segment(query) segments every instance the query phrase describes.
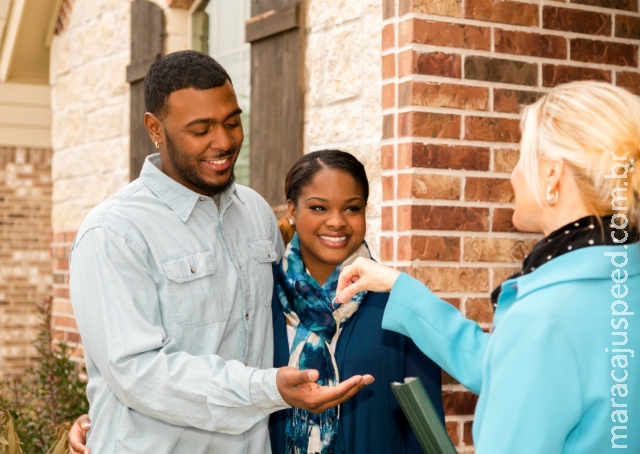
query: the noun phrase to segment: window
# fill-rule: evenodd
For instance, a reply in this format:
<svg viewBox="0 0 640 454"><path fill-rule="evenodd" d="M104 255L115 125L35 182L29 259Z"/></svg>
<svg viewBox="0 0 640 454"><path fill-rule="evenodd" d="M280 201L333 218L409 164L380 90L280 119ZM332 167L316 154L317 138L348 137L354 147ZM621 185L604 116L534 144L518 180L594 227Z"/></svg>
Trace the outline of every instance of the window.
<svg viewBox="0 0 640 454"><path fill-rule="evenodd" d="M245 42L245 23L251 16L251 7L250 0L202 0L193 6L191 18L191 49L207 53L217 60L227 71L233 83L238 99L239 105L243 111L242 120L245 139L235 169L236 181L240 184L249 186L250 140L250 106L251 84L251 45Z"/></svg>

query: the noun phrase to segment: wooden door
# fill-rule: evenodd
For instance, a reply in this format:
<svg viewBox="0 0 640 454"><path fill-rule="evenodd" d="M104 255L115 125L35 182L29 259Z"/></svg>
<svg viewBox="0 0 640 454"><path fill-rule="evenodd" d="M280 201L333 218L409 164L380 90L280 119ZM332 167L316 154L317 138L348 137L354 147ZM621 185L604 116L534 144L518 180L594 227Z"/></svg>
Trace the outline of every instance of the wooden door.
<svg viewBox="0 0 640 454"><path fill-rule="evenodd" d="M131 63L127 69L127 80L130 84L130 180L138 179L145 157L157 151L151 141L144 126L143 118L146 111L144 99L144 79L151 65L162 56L164 45L164 12L159 6L148 0L134 0L131 5Z"/></svg>
<svg viewBox="0 0 640 454"><path fill-rule="evenodd" d="M303 152L303 147L302 32L300 8L299 2L294 0L253 0L252 4L251 17L246 26L246 40L251 43L251 103L250 126L250 186L257 191L274 207L286 203L284 195L284 181L287 172Z"/></svg>

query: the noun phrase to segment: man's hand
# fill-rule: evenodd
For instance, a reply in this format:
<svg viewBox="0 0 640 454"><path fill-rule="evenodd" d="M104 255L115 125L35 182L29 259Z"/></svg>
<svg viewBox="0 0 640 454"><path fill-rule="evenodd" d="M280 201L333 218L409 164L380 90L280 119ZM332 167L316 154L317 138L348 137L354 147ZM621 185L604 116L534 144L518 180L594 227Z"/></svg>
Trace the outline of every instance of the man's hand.
<svg viewBox="0 0 640 454"><path fill-rule="evenodd" d="M401 273L397 270L361 257L356 259L352 265L343 267L340 274L336 292L336 301L341 304L350 300L354 295L363 291L384 292L390 292Z"/></svg>
<svg viewBox="0 0 640 454"><path fill-rule="evenodd" d="M348 400L364 387L372 383L375 379L370 375L354 376L334 387L321 386L316 383L320 375L317 370L300 370L290 367L281 367L277 373L276 383L281 396L289 405L309 411L315 414L336 406Z"/></svg>
<svg viewBox="0 0 640 454"><path fill-rule="evenodd" d="M85 414L79 417L72 426L69 433L68 443L69 453L72 454L90 454L90 450L85 446L87 433L91 427L91 422L88 415Z"/></svg>

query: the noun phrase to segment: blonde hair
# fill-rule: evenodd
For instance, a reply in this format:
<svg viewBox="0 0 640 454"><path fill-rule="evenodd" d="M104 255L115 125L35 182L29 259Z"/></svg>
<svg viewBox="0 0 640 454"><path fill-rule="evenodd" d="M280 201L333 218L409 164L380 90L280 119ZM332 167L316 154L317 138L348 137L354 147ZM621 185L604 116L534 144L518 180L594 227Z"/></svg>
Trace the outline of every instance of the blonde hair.
<svg viewBox="0 0 640 454"><path fill-rule="evenodd" d="M615 214L625 215L631 225L640 225L640 122L640 98L621 88L603 82L581 81L558 86L524 110L521 122L522 137L521 142L521 167L527 181L542 205L538 162L542 158L561 160L571 166L584 201L599 217Z"/></svg>

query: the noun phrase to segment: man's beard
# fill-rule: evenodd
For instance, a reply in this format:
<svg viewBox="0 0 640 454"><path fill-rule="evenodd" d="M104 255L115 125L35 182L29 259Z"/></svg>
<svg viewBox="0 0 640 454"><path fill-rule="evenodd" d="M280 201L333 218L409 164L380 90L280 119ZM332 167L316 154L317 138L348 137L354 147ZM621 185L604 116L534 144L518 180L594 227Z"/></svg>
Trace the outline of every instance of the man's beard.
<svg viewBox="0 0 640 454"><path fill-rule="evenodd" d="M198 173L195 167L186 161L176 149L165 128L165 132L166 146L169 159L176 170L181 177L210 196L218 194L226 190L234 183L235 179L234 169L232 168L229 178L223 184L213 184L205 181ZM225 154L217 158L232 157L236 152L238 147L234 147L224 152Z"/></svg>

